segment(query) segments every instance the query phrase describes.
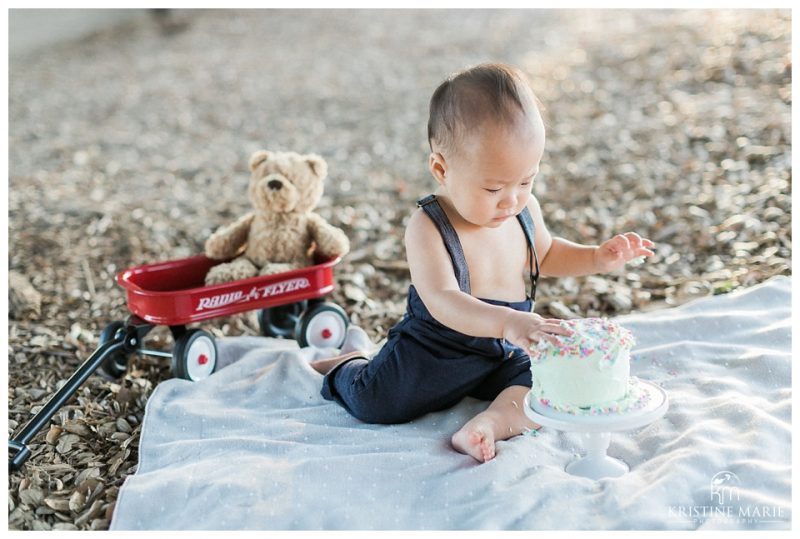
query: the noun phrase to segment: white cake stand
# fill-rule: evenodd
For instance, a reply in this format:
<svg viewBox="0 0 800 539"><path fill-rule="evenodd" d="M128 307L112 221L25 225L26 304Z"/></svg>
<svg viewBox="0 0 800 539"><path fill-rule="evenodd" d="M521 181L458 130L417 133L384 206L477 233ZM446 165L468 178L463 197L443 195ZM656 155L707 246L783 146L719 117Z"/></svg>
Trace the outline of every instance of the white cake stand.
<svg viewBox="0 0 800 539"><path fill-rule="evenodd" d="M649 398L646 405L638 409L603 415L579 415L555 411L551 408L543 405L528 392L524 400L524 410L528 418L540 425L563 431L580 433L586 450L586 455L575 460L566 466L566 471L571 474L596 480L607 477L619 477L629 471L629 466L621 460L610 457L606 453L610 443L610 432L629 430L644 426L662 417L668 408L668 398L666 392L658 386L650 382L639 380L640 389L649 393Z"/></svg>

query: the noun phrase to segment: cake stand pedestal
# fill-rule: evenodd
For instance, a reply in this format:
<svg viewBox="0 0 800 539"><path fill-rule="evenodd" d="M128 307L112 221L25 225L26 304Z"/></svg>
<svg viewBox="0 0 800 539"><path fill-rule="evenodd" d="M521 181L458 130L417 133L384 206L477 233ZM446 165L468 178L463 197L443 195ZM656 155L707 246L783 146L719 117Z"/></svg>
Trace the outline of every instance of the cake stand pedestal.
<svg viewBox="0 0 800 539"><path fill-rule="evenodd" d="M630 430L644 426L662 417L668 408L668 397L663 389L652 383L639 380L640 389L649 393L649 398L646 405L640 408L623 412L598 415L579 415L556 411L542 404L528 392L524 400L524 411L528 418L540 425L563 431L580 433L586 453L584 457L575 460L566 466L566 471L571 474L596 480L607 477L618 477L629 471L629 466L621 460L608 456L607 452L610 442L611 432Z"/></svg>

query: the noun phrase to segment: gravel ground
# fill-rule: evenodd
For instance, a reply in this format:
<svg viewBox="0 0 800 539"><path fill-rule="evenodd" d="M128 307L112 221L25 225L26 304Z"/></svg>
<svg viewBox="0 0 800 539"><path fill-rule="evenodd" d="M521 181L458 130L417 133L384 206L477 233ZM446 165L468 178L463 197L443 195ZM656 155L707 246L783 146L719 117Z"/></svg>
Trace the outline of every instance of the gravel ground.
<svg viewBox="0 0 800 539"><path fill-rule="evenodd" d="M378 340L402 313L409 277L403 255L402 229L416 199L434 188L427 171L426 110L430 93L448 72L491 59L515 63L528 73L547 110L548 146L535 189L552 232L578 242L597 243L620 231L635 230L658 243L657 257L619 274L543 281L536 311L561 317L609 315L660 308L754 284L790 270L791 236L791 24L789 11L230 11L176 12L168 25L146 19L66 45L10 59L9 142L9 433L17 429L96 346L103 326L127 316L124 296L112 277L124 267L196 254L212 230L246 211L247 158L259 148L321 153L329 163L330 179L319 212L348 233L354 250L335 271L338 286L331 297ZM93 376L32 443L33 455L22 472L9 476L9 529L106 529L122 481L136 470L140 424L148 394L170 374L168 360L132 357L127 375L115 384ZM215 320L202 326L217 335L258 334L253 314ZM168 331L154 330L150 347L171 349Z"/></svg>

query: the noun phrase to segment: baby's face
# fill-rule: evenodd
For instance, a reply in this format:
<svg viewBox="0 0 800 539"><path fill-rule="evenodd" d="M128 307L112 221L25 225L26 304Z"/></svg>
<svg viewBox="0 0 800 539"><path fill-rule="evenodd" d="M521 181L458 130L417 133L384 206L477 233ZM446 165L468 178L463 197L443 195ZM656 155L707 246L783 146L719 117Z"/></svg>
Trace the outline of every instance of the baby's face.
<svg viewBox="0 0 800 539"><path fill-rule="evenodd" d="M439 176L432 165L432 171L460 215L468 222L478 226L494 228L501 226L506 220L515 216L523 210L529 199L534 179L539 170L539 164L544 151L545 135L544 126L538 113L535 118L518 127L511 128L495 125L488 125L467 137L457 153L442 159L444 165Z"/></svg>

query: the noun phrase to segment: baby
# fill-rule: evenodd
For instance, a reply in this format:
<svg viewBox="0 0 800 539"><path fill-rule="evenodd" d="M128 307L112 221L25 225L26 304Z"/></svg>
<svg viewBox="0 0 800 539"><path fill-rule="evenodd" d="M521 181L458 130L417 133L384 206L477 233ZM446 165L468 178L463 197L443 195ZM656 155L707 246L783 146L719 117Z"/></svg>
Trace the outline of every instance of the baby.
<svg viewBox="0 0 800 539"><path fill-rule="evenodd" d="M429 170L439 186L434 194L420 200L404 235L411 280L405 317L389 331L387 342L370 360L368 350L358 350L311 364L325 376L321 395L340 404L355 417L368 423L400 423L457 404L465 395L493 402L451 436L452 447L483 462L495 457L495 442L540 427L526 418L521 405L531 385L530 362L527 350L542 338L557 343L556 336L571 333L556 320L532 313L538 276L577 276L616 270L635 258L652 255L653 243L632 232L617 235L598 246L580 245L549 234L532 188L544 152L545 130L536 98L524 75L512 66L484 63L451 76L436 89L431 99L428 133L430 147ZM357 328L349 334L343 352L368 345L363 331ZM531 292L527 295L525 275L530 275Z"/></svg>

